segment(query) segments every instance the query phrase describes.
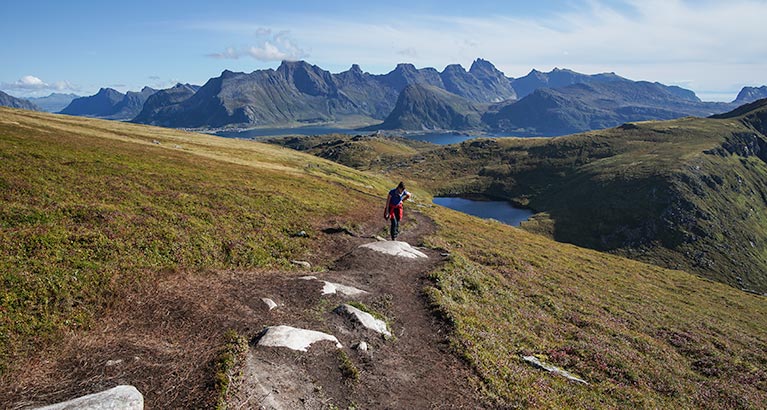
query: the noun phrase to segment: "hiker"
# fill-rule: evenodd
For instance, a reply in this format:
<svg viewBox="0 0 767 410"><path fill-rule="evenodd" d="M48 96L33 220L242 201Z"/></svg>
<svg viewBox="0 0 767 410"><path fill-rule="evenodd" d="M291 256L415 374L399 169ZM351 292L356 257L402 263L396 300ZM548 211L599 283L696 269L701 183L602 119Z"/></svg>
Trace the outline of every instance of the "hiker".
<svg viewBox="0 0 767 410"><path fill-rule="evenodd" d="M393 189L388 193L384 215L384 219L389 219L391 224L390 233L392 241L396 240L399 233L399 223L402 218L403 212L403 202L412 196L406 189L403 182L399 182L398 186L394 189Z"/></svg>

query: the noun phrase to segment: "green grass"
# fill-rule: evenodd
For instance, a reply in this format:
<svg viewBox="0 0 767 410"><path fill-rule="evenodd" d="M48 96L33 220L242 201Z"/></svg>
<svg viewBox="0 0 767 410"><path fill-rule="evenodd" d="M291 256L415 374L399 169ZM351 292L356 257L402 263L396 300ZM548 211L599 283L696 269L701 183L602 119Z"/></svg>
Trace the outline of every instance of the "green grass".
<svg viewBox="0 0 767 410"><path fill-rule="evenodd" d="M613 253L666 267L685 270L747 290L767 292L767 220L767 161L767 138L753 129L748 121L736 118L720 119L684 118L672 121L635 123L629 126L557 138L544 138L477 140L422 151L408 158L400 158L396 168L372 162L366 165L373 169L388 171L393 178L414 181L435 195L480 195L507 200L546 214L545 218L524 227L562 242Z"/></svg>
<svg viewBox="0 0 767 410"><path fill-rule="evenodd" d="M426 289L435 311L453 326L453 348L473 366L482 379L483 393L501 407L572 408L762 408L767 399L767 305L764 297L753 296L681 271L674 271L560 243L494 222L485 221L436 207L430 212L440 226L439 232L428 240L430 245L451 251L451 261L430 275L433 285ZM522 355L536 355L587 380L591 385L580 385L534 368L520 360Z"/></svg>
<svg viewBox="0 0 767 410"><path fill-rule="evenodd" d="M343 349L337 349L337 356L339 363L339 369L343 377L347 380L352 383L356 383L359 381L360 373L358 369Z"/></svg>
<svg viewBox="0 0 767 410"><path fill-rule="evenodd" d="M248 343L246 339L233 330L228 330L224 336L224 344L216 360L215 367L216 371L214 376L215 390L217 393L216 410L225 410L227 407L227 399L231 385L237 378L244 354L248 351Z"/></svg>
<svg viewBox="0 0 767 410"><path fill-rule="evenodd" d="M311 241L290 236L297 231L317 232L330 219L342 220L365 206L377 209L391 181L283 148L157 128L0 108L0 278L3 288L0 303L0 367L23 364L25 358L56 339L59 332L88 326L93 317L141 281L152 281L158 272L216 269L293 269L288 261L311 253ZM767 305L763 298L688 274L568 245L503 225L435 207L423 209L437 222L438 232L426 239L429 246L451 251L450 261L431 273L427 294L434 310L452 326L452 347L476 370L485 397L496 407L580 408L763 408L767 398ZM721 176L722 183L702 171L695 181L673 187L680 197L691 198L711 178L716 186L738 187L742 192L711 200L702 195L694 208L719 215L726 206L740 213L753 206L750 193L760 189L742 170L761 172L756 159L697 152L721 146L722 140L695 139L689 131L671 131L677 141L655 140L640 132L632 140L608 133L549 140L486 142L436 150L430 163L401 170L423 175L417 197L425 198L422 188L483 192L494 187L532 205L554 196L549 185L561 179L608 187L617 180L658 177L673 184L692 160L708 173L725 161L738 172ZM529 366L520 357L532 353L589 381L589 386L572 383ZM217 367L221 393L241 342L229 333ZM554 212L531 223L535 230L556 234L563 229L562 214ZM628 145L640 146L646 165L635 164L637 156L620 157ZM731 238L725 230L709 230L712 240L727 242ZM744 224L760 225L764 215L742 214ZM765 257L759 236L750 252ZM530 195L515 195L518 186L526 186ZM759 231L733 224L741 233ZM664 157L666 149L676 152L675 160ZM676 258L656 250L656 257ZM691 143L698 154L685 153ZM353 374L353 363L343 371Z"/></svg>
<svg viewBox="0 0 767 410"><path fill-rule="evenodd" d="M131 283L147 279L164 270L194 271L227 268L291 268L288 261L308 255L310 241L290 237L294 232L315 230L332 217L339 217L359 207L371 207L369 193L380 195L391 182L364 175L321 159L262 144L204 136L165 129L0 108L0 280L3 290L0 299L0 375L12 360L49 342L61 330L87 326L90 318L130 288Z"/></svg>

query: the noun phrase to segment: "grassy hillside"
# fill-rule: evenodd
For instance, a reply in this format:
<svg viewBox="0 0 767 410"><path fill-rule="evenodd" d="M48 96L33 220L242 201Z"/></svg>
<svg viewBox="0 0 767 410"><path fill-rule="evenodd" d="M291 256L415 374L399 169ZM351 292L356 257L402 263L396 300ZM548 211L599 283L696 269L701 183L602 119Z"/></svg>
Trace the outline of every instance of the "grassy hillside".
<svg viewBox="0 0 767 410"><path fill-rule="evenodd" d="M165 271L290 269L288 260L305 257L316 264L328 263L317 242L290 238L299 229L313 235L330 221L351 222L369 209L380 211L381 196L390 186L390 181L284 148L143 126L0 108L0 275L3 291L0 301L0 348L5 380L63 330L87 328L94 315L128 292L136 282L150 288ZM583 408L667 407L762 408L767 399L767 306L765 299L680 271L673 271L565 244L496 223L435 207L423 208L439 227L426 244L451 252L450 261L431 273L426 292L433 310L451 326L453 347L478 372L478 385L493 407ZM583 377L590 385L574 384L531 367L519 358L530 353ZM486 152L479 151L452 175L452 186L481 187L485 180L465 175ZM159 299L142 308L160 312L172 309L173 300ZM599 136L581 136L610 153ZM529 149L546 149L548 141L531 140ZM489 153L497 143L482 141ZM444 182L423 178L433 187ZM701 140L701 149L717 145ZM567 138L555 141L568 148ZM468 147L448 147L456 153ZM196 292L216 292L216 287Z"/></svg>
<svg viewBox="0 0 767 410"><path fill-rule="evenodd" d="M525 228L541 233L546 233L559 241L616 253L663 266L691 271L745 290L767 292L767 171L767 138L759 131L760 117L767 109L762 107L745 116L716 119L686 118L672 121L632 123L614 129L549 139L513 139L477 140L420 153L395 170L402 178L417 180L433 193L444 195L478 194L510 200L546 214Z"/></svg>
<svg viewBox="0 0 767 410"><path fill-rule="evenodd" d="M353 136L335 134L299 137L278 137L269 139L264 142L279 145L306 152L359 170L386 169L403 162L411 160L421 152L435 149L439 146L430 143L403 138L372 135L361 135Z"/></svg>
<svg viewBox="0 0 767 410"><path fill-rule="evenodd" d="M383 181L308 155L296 155L293 151L266 145L122 123L43 114L1 108L0 115L0 280L3 290L0 301L0 371L16 356L35 349L58 330L77 328L87 324L90 318L134 282L152 278L153 274L166 270L196 270L214 268L288 267L290 259L305 257L309 252L306 242L291 240L289 236L300 230L310 231L321 222L366 207L371 198L363 192L383 192Z"/></svg>
<svg viewBox="0 0 767 410"><path fill-rule="evenodd" d="M679 271L669 270L549 240L496 222L482 221L442 208L434 208L430 213L440 225L439 232L429 240L431 245L451 251L451 262L431 275L433 286L427 290L436 311L454 326L454 348L473 365L484 382L481 386L485 395L494 399L498 408L726 408L759 409L767 402L767 323L764 319L767 309L764 297L749 294ZM522 361L521 356L531 355L565 369L589 382L587 386L556 376L550 376Z"/></svg>

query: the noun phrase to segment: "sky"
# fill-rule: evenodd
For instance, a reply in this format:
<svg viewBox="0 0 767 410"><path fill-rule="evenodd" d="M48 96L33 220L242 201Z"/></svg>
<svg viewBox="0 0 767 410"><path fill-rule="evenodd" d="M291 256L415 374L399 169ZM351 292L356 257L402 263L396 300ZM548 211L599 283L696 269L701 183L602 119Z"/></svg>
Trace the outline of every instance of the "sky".
<svg viewBox="0 0 767 410"><path fill-rule="evenodd" d="M166 88L179 82L201 85L224 70L245 72L278 67L282 60L303 60L335 73L347 70L353 64L359 64L363 70L377 75L391 71L401 61L441 70L448 64L461 64L467 69L477 57L489 60L509 77L522 77L532 70L549 71L557 66L588 74L610 72L635 80L645 80L689 88L705 101L732 101L742 87L767 85L767 42L763 27L767 9L767 0L590 0L536 1L440 0L414 1L388 0L384 2L327 0L317 1L196 1L192 0L70 1L3 0L0 4L0 73L0 90L19 97L42 96L57 92L92 95L102 87L136 91L143 87Z"/></svg>

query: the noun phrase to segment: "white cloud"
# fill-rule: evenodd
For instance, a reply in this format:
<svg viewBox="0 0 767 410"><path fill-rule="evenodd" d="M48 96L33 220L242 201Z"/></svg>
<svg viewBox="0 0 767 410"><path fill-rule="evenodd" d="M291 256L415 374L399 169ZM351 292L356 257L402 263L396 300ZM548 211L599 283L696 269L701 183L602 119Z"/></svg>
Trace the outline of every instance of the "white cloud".
<svg viewBox="0 0 767 410"><path fill-rule="evenodd" d="M358 62L364 70L374 73L387 72L404 59L420 67L430 66L439 69L449 64L458 63L468 67L476 57L488 59L509 76L518 77L526 74L533 68L549 70L555 67L568 68L588 73L613 71L626 77L688 86L697 91L713 93L736 93L741 86L767 84L767 42L763 41L763 20L767 12L767 0L696 1L680 0L624 0L618 4L607 0L583 0L581 5L537 16L514 15L512 7L499 7L494 16L461 16L442 14L383 14L372 16L355 15L346 17L294 13L268 20L270 27L291 27L290 35L279 33L260 24L232 21L205 22L195 27L241 38L256 33L257 43L211 55L220 58L238 58L245 55L264 61L305 58L310 54L303 50L311 50L312 62L326 68L342 68Z"/></svg>
<svg viewBox="0 0 767 410"><path fill-rule="evenodd" d="M18 80L14 83L11 86L19 90L37 90L45 88L48 88L48 84L47 84L40 79L34 76L28 75Z"/></svg>
<svg viewBox="0 0 767 410"><path fill-rule="evenodd" d="M0 84L0 88L14 92L20 95L29 96L38 96L48 94L52 92L79 91L80 88L66 81L59 81L52 83L48 83L37 77L31 75L27 75L14 82L10 83L4 83Z"/></svg>
<svg viewBox="0 0 767 410"><path fill-rule="evenodd" d="M606 2L593 0L581 7L538 18L499 15L492 17L462 17L438 15L382 16L374 20L357 19L344 21L297 16L292 34L295 39L310 48L317 63L329 62L343 66L357 62L372 72L388 71L404 55L418 66L432 66L438 69L452 63L468 65L478 56L490 60L509 76L519 77L534 68L546 70L556 67L597 72L614 71L621 75L667 83L678 83L684 80L695 90L736 90L740 84L767 83L767 42L763 41L763 16L767 14L767 1L733 0L725 2L694 2L679 0L628 0L617 9ZM418 50L418 53L402 53L407 50Z"/></svg>
<svg viewBox="0 0 767 410"><path fill-rule="evenodd" d="M257 44L238 49L233 47L229 47L222 52L209 54L209 57L224 59L238 59L244 56L249 56L260 61L269 61L298 60L307 57L308 54L291 40L289 31L281 31L274 34L271 29L259 27L255 31L257 39Z"/></svg>

